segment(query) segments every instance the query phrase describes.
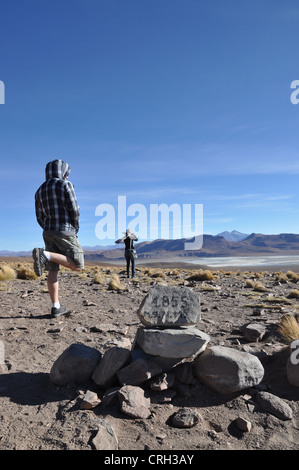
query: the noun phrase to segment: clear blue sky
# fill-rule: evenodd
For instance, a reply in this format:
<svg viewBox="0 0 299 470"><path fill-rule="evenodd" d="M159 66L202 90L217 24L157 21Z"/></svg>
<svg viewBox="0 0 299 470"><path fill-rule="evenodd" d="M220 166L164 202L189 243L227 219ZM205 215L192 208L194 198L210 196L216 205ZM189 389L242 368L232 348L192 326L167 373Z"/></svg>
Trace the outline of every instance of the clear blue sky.
<svg viewBox="0 0 299 470"><path fill-rule="evenodd" d="M149 210L150 204L203 204L203 232L212 234L235 229L245 233L257 232L270 234L286 232L299 233L299 106L291 103L291 82L299 79L298 56L299 3L295 0L84 0L3 0L0 6L0 79L5 85L5 104L0 104L0 174L1 196L0 221L0 249L27 250L43 245L41 230L34 217L34 193L44 179L44 169L47 162L58 157L68 162L72 169L70 179L74 184L81 211L79 239L83 245L112 244L114 240L98 240L95 234L97 205L105 203L117 207L117 196L127 196L127 205L142 204Z"/></svg>

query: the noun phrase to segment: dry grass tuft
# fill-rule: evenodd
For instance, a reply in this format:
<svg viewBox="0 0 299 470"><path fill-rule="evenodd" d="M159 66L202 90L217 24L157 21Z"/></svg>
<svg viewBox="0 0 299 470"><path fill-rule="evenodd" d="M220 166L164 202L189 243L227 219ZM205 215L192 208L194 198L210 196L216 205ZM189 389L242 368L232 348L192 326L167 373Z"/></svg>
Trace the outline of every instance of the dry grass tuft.
<svg viewBox="0 0 299 470"><path fill-rule="evenodd" d="M154 272L155 271L151 268L146 268L144 271L144 275L151 276Z"/></svg>
<svg viewBox="0 0 299 470"><path fill-rule="evenodd" d="M109 284L108 286L108 290L122 290L123 288L120 281L119 276L115 273L113 273L110 278Z"/></svg>
<svg viewBox="0 0 299 470"><path fill-rule="evenodd" d="M17 276L15 270L8 265L6 264L2 264L0 267L0 281L5 281L9 280L16 279Z"/></svg>
<svg viewBox="0 0 299 470"><path fill-rule="evenodd" d="M298 289L295 289L291 290L289 294L288 293L288 298L299 298L299 291Z"/></svg>
<svg viewBox="0 0 299 470"><path fill-rule="evenodd" d="M287 275L285 273L279 272L277 272L275 277L275 281L277 281L281 283L287 283L289 279Z"/></svg>
<svg viewBox="0 0 299 470"><path fill-rule="evenodd" d="M28 266L24 265L25 266L20 266L16 269L16 273L17 279L28 280L34 280L38 279L38 276L37 276L32 268Z"/></svg>
<svg viewBox="0 0 299 470"><path fill-rule="evenodd" d="M165 273L163 271L159 270L155 272L150 275L154 278L160 278L165 279L167 277Z"/></svg>
<svg viewBox="0 0 299 470"><path fill-rule="evenodd" d="M283 338L287 343L289 343L296 339L299 339L299 324L295 316L291 315L284 315L280 321L278 325L278 331Z"/></svg>
<svg viewBox="0 0 299 470"><path fill-rule="evenodd" d="M98 284L104 285L105 283L105 278L106 280L104 273L100 271L95 271L93 278L93 283Z"/></svg>
<svg viewBox="0 0 299 470"><path fill-rule="evenodd" d="M201 270L197 271L188 278L186 279L189 280L202 281L209 280L213 280L215 279L213 273L209 270L205 270L199 269Z"/></svg>
<svg viewBox="0 0 299 470"><path fill-rule="evenodd" d="M264 298L264 302L274 303L276 304L280 303L281 304L292 305L292 302L289 300L284 296L275 296L271 294Z"/></svg>
<svg viewBox="0 0 299 470"><path fill-rule="evenodd" d="M286 275L288 278L290 280L295 283L297 283L299 280L299 274L295 273L292 271L288 271L286 274Z"/></svg>
<svg viewBox="0 0 299 470"><path fill-rule="evenodd" d="M246 287L250 287L254 290L258 292L263 292L267 291L267 288L259 281L254 281L250 279L249 278L246 282Z"/></svg>

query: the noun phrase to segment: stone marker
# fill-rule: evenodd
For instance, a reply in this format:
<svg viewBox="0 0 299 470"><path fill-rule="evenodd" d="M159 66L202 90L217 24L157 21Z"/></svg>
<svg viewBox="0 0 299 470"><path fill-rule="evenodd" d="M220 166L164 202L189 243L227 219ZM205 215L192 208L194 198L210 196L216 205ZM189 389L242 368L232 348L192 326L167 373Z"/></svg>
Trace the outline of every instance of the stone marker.
<svg viewBox="0 0 299 470"><path fill-rule="evenodd" d="M137 313L141 321L144 325L153 327L157 326L164 327L186 325L195 325L201 320L200 307L200 302L199 295L195 293L190 289L185 287L167 286L154 286L148 293L143 300Z"/></svg>
<svg viewBox="0 0 299 470"><path fill-rule="evenodd" d="M205 348L210 339L210 336L194 327L188 326L190 327L171 328L165 329L143 328L138 329L136 337L137 342L141 349L148 354L152 355L161 356L167 358L187 358L202 352Z"/></svg>

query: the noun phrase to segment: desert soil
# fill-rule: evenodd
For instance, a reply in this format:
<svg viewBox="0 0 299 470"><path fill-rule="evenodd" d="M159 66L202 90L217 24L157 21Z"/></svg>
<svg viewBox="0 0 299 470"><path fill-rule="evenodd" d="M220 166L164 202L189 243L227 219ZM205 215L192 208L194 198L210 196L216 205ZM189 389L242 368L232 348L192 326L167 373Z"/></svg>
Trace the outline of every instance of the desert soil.
<svg viewBox="0 0 299 470"><path fill-rule="evenodd" d="M288 385L285 366L289 354L284 339L277 333L277 324L285 312L297 312L299 299L287 297L297 287L294 280L280 281L275 272L236 271L214 270L214 281L189 281L191 268L172 269L171 266L149 270L140 266L135 280L127 279L122 266L103 266L98 268L105 276L104 284L94 283L94 266L88 266L85 273L79 275L65 270L60 272L60 299L62 304L71 309L71 313L58 319L50 317L50 303L45 277L38 279L15 279L0 283L0 339L4 348L4 363L1 367L0 382L0 450L93 450L92 440L96 433L98 417L103 418L111 424L118 439L119 451L138 450L248 450L299 450L299 388ZM205 386L198 379L190 386L188 397L177 393L170 403L151 403L151 416L147 419L134 419L122 413L116 401L108 407L100 405L90 410L81 410L78 399L79 390L95 390L101 399L104 391L97 390L93 382L78 386L58 387L49 381L49 372L56 358L73 343L80 343L97 349L102 353L113 345L127 346L133 343L139 320L136 313L143 298L151 287L160 282L172 285L186 285L200 295L202 314L198 328L211 336L210 345L222 345L239 349L250 346L254 353L258 353L265 369L265 375L261 384L264 389L284 399L293 408L292 420L283 421L260 409L254 402L254 390L247 390L231 395L222 395ZM193 408L202 416L201 422L191 428L177 428L172 425L171 416L181 408ZM248 343L244 338L241 327L250 322L259 322L267 327L267 334L260 342ZM239 415L252 423L251 432L241 432L234 424ZM108 289L109 279L113 272L118 273L123 290ZM260 281L267 290L261 292L245 285L246 281L253 278ZM261 315L256 315L256 308L263 308ZM147 395L152 393L144 386Z"/></svg>

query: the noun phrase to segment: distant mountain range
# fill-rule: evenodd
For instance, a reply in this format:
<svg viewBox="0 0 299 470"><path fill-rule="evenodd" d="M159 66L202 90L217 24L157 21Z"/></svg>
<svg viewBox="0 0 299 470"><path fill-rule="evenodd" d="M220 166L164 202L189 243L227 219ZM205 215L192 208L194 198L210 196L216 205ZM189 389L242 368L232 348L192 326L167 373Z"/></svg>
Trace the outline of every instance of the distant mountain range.
<svg viewBox="0 0 299 470"><path fill-rule="evenodd" d="M135 245L139 260L151 259L159 261L163 260L167 261L173 258L182 258L182 261L188 261L187 258L214 257L252 256L265 255L285 255L299 255L299 234L289 234L269 235L257 234L253 233L244 239L237 241L230 241L219 235L203 235L203 244L201 250L184 250L184 245L187 239L169 240L157 240L150 242L143 242ZM90 252L86 253L86 259L94 261L110 261L124 258L124 248L114 250L98 252Z"/></svg>
<svg viewBox="0 0 299 470"><path fill-rule="evenodd" d="M231 241L241 241L247 238L250 235L242 233L235 230L234 230L230 232L226 231L219 233L218 236L221 236L225 238L226 240Z"/></svg>
<svg viewBox="0 0 299 470"><path fill-rule="evenodd" d="M284 233L276 235L267 235L255 233L247 235L235 231L231 232L223 232L217 236L209 235L203 235L203 244L201 250L184 250L184 243L193 239L162 240L148 241L135 244L139 260L144 260L148 259L160 261L163 260L171 260L171 258L182 258L182 261L187 261L186 258L211 257L255 256L262 255L281 255L285 256L290 255L299 255L299 234L290 234ZM84 247L85 255L86 260L104 262L123 260L124 254L124 245L112 245L108 247L99 246L91 247ZM0 253L0 257L19 256L31 256L31 252L13 252L2 250Z"/></svg>

